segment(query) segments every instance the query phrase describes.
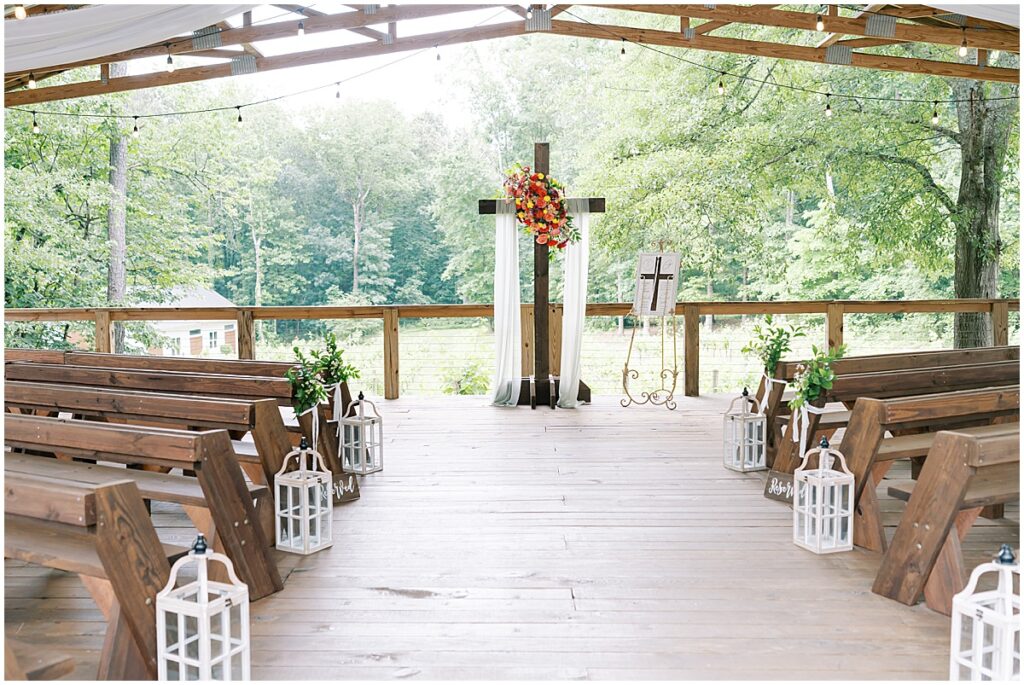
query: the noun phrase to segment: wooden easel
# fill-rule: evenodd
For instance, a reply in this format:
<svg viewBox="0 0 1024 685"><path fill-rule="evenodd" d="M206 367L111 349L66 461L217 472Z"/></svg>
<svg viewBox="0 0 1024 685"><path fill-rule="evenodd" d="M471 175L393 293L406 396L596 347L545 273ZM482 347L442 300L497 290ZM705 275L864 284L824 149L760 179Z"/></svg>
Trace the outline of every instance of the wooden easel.
<svg viewBox="0 0 1024 685"><path fill-rule="evenodd" d="M534 375L523 378L518 405L530 404L533 409L539 404L546 404L555 409L558 396L559 377L550 374L549 356L549 246L534 243ZM550 147L548 143L535 143L533 172L550 175ZM484 216L497 214L497 203L503 200L479 200L479 213ZM603 213L605 209L605 198L587 198L589 213ZM578 397L579 401L590 402L592 394L589 387L581 380Z"/></svg>

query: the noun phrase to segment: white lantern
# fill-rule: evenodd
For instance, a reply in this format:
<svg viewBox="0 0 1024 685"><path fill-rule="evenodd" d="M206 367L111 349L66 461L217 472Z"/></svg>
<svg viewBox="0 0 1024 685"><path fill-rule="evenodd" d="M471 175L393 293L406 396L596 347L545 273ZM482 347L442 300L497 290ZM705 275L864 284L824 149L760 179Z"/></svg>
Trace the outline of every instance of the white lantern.
<svg viewBox="0 0 1024 685"><path fill-rule="evenodd" d="M950 681L972 680L993 681L1020 680L1020 631L1021 627L1019 583L1020 568L1009 545L1004 544L996 561L979 565L972 573L966 587L954 596L952 606L950 671ZM996 589L978 592L977 587L982 575L991 572L997 573ZM1018 590L1014 592L1015 576Z"/></svg>
<svg viewBox="0 0 1024 685"><path fill-rule="evenodd" d="M247 586L236 577L230 560L222 554L209 552L203 535L199 535L191 551L173 565L167 585L156 596L158 676L161 681L217 681L250 680L249 598ZM229 582L210 581L208 565L211 560L225 565ZM194 568L196 578L176 588L178 577L187 567L189 577Z"/></svg>
<svg viewBox="0 0 1024 685"><path fill-rule="evenodd" d="M332 518L333 508L332 473L325 467L321 455L309 447L304 436L298 448L288 454L274 480L276 511L276 549L301 554L310 554L332 546ZM293 457L298 464L295 470L287 471Z"/></svg>
<svg viewBox="0 0 1024 685"><path fill-rule="evenodd" d="M724 466L729 469L741 472L757 471L766 469L765 452L766 418L764 414L759 412L756 400L749 395L748 389L744 388L741 396L733 400L724 418Z"/></svg>
<svg viewBox="0 0 1024 685"><path fill-rule="evenodd" d="M823 437L819 448L808 450L793 476L794 491L793 498L793 539L795 544L818 554L853 550L853 502L854 478L846 465L845 458L840 452L830 449L827 439ZM807 469L809 460L817 455L818 468ZM837 459L842 470L833 469Z"/></svg>
<svg viewBox="0 0 1024 685"><path fill-rule="evenodd" d="M363 393L359 393L357 400L351 403L345 417L339 420L339 433L343 472L364 475L383 470L383 443L382 420L375 404L365 399ZM366 404L372 408L373 416L366 415ZM352 409L358 406L358 411L353 414Z"/></svg>

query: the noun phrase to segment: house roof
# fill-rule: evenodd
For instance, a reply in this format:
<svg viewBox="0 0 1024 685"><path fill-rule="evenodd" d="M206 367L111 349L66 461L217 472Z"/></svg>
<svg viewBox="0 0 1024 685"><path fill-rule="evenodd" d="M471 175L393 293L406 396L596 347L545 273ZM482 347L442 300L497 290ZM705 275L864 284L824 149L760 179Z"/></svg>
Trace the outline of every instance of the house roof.
<svg viewBox="0 0 1024 685"><path fill-rule="evenodd" d="M135 306L142 307L236 307L233 302L213 290L203 287L181 287L173 289L171 299L165 302L140 302Z"/></svg>

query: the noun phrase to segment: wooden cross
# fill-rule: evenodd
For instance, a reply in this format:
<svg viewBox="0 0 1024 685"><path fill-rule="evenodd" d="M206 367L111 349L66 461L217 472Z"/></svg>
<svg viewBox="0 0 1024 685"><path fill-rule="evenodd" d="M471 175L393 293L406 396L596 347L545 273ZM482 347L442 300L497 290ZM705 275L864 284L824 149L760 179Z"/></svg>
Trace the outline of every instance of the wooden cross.
<svg viewBox="0 0 1024 685"><path fill-rule="evenodd" d="M650 309L655 311L657 306L660 282L663 280L670 280L674 278L673 274L666 273L662 275L661 270L662 257L658 256L655 263L654 272L649 274L640 274L641 280L654 280L654 285Z"/></svg>
<svg viewBox="0 0 1024 685"><path fill-rule="evenodd" d="M557 400L559 378L550 375L549 354L549 247L532 241L534 245L534 383L531 388L531 378L524 378L520 394L519 404L530 404L534 409L539 402L554 407ZM548 143L535 143L533 172L550 176L550 147ZM497 203L504 200L479 200L479 214L492 215L497 213ZM605 198L586 198L589 213L603 213L605 209ZM581 380L579 399L590 402L590 389Z"/></svg>

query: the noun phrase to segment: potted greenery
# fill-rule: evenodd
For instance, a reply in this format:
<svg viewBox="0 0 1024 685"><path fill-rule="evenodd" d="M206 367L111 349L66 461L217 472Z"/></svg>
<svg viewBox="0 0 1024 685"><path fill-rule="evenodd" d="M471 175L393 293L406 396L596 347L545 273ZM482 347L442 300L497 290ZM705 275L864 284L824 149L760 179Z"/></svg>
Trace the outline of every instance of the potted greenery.
<svg viewBox="0 0 1024 685"><path fill-rule="evenodd" d="M327 389L338 388L338 393L334 399L342 405L335 408L335 417L343 415L349 410L352 401L350 390L347 384L348 379L359 379L359 371L352 365L345 362L343 356L344 351L338 348L336 336L333 332L326 335L324 341L324 350L311 350L310 355Z"/></svg>
<svg viewBox="0 0 1024 685"><path fill-rule="evenodd" d="M766 314L764 318L764 326L757 324L753 328L754 338L741 351L746 354L755 353L761 363L764 374L770 379L774 373L777 365L784 354L791 351L791 342L793 338L805 336L803 328L792 324L786 325L780 324L776 325L771 314Z"/></svg>
<svg viewBox="0 0 1024 685"><path fill-rule="evenodd" d="M327 400L327 393L320 375L316 367L302 354L298 347L294 348L297 359L296 365L289 369L285 374L292 386L293 407L297 416L302 414L319 404Z"/></svg>
<svg viewBox="0 0 1024 685"><path fill-rule="evenodd" d="M843 357L846 349L844 344L837 348L833 348L827 351L821 350L816 346L812 346L812 358L800 366L793 382L795 395L789 403L790 409L797 410L807 404L818 406L823 405L827 390L832 388L835 374L830 364Z"/></svg>

